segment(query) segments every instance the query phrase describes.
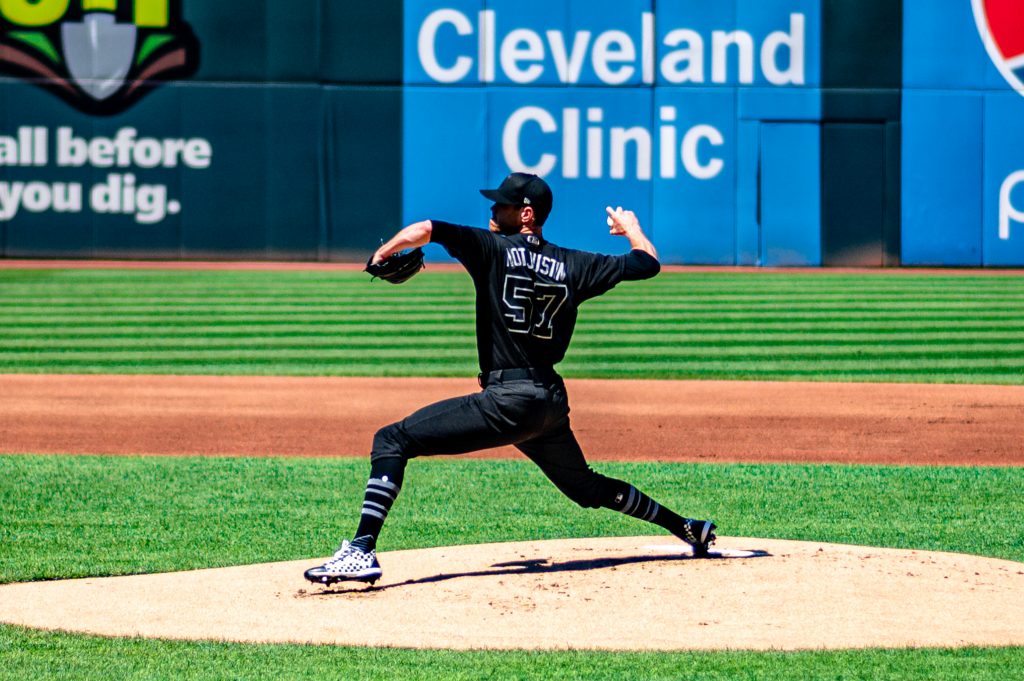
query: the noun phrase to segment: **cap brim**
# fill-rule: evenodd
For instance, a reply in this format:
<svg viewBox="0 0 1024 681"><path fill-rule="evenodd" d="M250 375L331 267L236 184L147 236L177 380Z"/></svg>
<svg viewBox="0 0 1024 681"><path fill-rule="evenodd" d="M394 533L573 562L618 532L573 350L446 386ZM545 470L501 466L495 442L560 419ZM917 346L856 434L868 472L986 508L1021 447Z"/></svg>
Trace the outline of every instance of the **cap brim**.
<svg viewBox="0 0 1024 681"><path fill-rule="evenodd" d="M512 200L496 189L481 189L480 192L484 197L498 204L512 205L516 205L520 202Z"/></svg>

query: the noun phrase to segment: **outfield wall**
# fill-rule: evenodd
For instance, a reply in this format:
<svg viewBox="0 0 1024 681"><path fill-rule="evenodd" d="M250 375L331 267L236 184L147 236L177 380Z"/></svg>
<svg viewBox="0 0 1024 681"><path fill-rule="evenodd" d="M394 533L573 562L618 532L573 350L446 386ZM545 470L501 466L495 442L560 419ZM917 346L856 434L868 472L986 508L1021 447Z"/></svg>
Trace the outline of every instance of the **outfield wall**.
<svg viewBox="0 0 1024 681"><path fill-rule="evenodd" d="M931 0L927 3L907 1L903 100L904 162L903 260L913 264L1012 266L1024 264L1024 135L1020 122L1024 116L1024 100L1019 57L1024 51L1024 6L993 0Z"/></svg>
<svg viewBox="0 0 1024 681"><path fill-rule="evenodd" d="M150 0L1 0L0 10L0 206L0 252L7 257L117 257L359 260L403 223L428 216L482 225L489 205L474 190L497 184L510 169L538 172L550 181L556 196L548 237L574 247L620 252L622 244L603 233L603 205L610 203L636 210L668 263L766 265L1024 264L1024 230L999 230L998 192L1024 142L1015 144L1009 119L1022 102L988 57L968 0L906 0L905 8L888 0L733 0L722 2L631 0L389 0L363 5L345 2ZM953 56L930 46L955 37L971 65L941 66Z"/></svg>

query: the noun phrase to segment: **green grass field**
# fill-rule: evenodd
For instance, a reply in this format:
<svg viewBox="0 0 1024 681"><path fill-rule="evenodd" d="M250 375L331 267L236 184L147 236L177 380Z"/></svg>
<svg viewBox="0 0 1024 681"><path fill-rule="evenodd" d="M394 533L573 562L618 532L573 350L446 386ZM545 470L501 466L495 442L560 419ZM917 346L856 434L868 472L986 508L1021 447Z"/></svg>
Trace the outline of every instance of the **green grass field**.
<svg viewBox="0 0 1024 681"><path fill-rule="evenodd" d="M367 280L360 272L0 271L0 372L460 376L476 374L471 283L464 274L426 271L401 288ZM652 281L628 284L584 306L563 372L570 377L895 381L1024 384L1024 277L913 273L856 275L821 273L664 273ZM319 556L351 531L368 469L366 460L44 457L0 456L0 582L183 569ZM1024 666L1024 648L754 653L453 652L125 640L36 632L0 625L0 679L307 679L313 677L356 679L1007 679ZM742 465L627 464L599 464L599 471L629 479L671 506L711 514L728 534L957 551L1024 561L1024 469ZM458 543L645 533L647 526L609 512L579 510L557 494L533 467L520 461L434 460L414 463L382 541L391 549ZM329 521L310 523L329 508Z"/></svg>
<svg viewBox="0 0 1024 681"><path fill-rule="evenodd" d="M0 456L0 546L0 581L150 572L320 556L352 530L368 468L365 459L140 458ZM1007 668L1024 665L1024 649L993 649L788 653L692 653L652 654L408 651L121 640L36 632L0 625L0 678L306 678L310 676L352 679L487 678L501 679L716 678L794 679L799 678L964 678L964 663L972 666L971 678L1001 678ZM731 534L966 552L1024 561L1024 510L1018 500L1024 469L606 463L599 470L631 480L671 506L708 512ZM383 539L389 549L545 538L646 534L652 527L609 511L584 511L567 502L529 462L446 459L414 462ZM334 508L324 523L309 521Z"/></svg>
<svg viewBox="0 0 1024 681"><path fill-rule="evenodd" d="M366 459L0 456L0 546L0 582L176 570L294 559L329 554L342 537L350 536L358 517L369 466ZM1024 468L896 467L821 465L730 465L647 463L599 463L595 469L631 482L680 512L713 517L728 535L827 541L854 544L963 552L1024 561L1024 509L1018 494L1024 487ZM411 463L404 488L381 542L384 550L445 545L554 538L648 534L658 528L610 511L583 511L559 494L534 465L524 460L486 461L454 458L422 459Z"/></svg>
<svg viewBox="0 0 1024 681"><path fill-rule="evenodd" d="M398 288L354 272L304 272L62 271L0 271L0 372L447 376L475 374L476 361L471 281L460 272L425 272ZM569 377L1024 383L1024 277L915 274L823 274L750 273L663 273L651 281L627 283L582 307L577 332L561 371Z"/></svg>

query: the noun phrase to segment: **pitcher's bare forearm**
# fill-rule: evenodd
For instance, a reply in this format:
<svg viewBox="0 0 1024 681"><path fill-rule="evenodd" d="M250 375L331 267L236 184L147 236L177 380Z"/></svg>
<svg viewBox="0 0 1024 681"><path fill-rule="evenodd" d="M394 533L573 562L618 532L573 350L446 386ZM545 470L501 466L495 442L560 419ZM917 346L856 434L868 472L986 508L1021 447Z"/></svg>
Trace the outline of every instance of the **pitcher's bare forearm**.
<svg viewBox="0 0 1024 681"><path fill-rule="evenodd" d="M407 225L376 251L372 259L372 263L378 263L395 253L407 249L423 246L430 242L432 230L432 223L428 220Z"/></svg>
<svg viewBox="0 0 1024 681"><path fill-rule="evenodd" d="M625 235L629 242L632 249L644 251L656 259L658 259L657 251L652 243L641 230L638 226L634 232L629 232Z"/></svg>

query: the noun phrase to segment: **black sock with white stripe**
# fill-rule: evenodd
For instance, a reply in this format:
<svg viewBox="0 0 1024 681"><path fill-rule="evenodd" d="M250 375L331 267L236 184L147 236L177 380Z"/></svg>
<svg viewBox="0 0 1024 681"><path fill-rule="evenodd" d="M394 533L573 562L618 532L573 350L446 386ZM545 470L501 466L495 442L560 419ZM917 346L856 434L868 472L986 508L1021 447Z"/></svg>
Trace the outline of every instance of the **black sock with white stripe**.
<svg viewBox="0 0 1024 681"><path fill-rule="evenodd" d="M377 459L372 462L370 477L367 483L359 524L354 536L360 538L368 536L372 538L374 544L381 531L388 514L400 491L406 463L405 459L394 457Z"/></svg>
<svg viewBox="0 0 1024 681"><path fill-rule="evenodd" d="M660 526L677 536L683 537L687 531L687 520L657 502L628 483L620 483L608 508L625 514Z"/></svg>

